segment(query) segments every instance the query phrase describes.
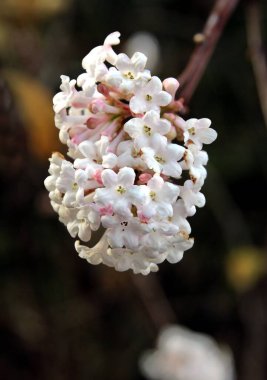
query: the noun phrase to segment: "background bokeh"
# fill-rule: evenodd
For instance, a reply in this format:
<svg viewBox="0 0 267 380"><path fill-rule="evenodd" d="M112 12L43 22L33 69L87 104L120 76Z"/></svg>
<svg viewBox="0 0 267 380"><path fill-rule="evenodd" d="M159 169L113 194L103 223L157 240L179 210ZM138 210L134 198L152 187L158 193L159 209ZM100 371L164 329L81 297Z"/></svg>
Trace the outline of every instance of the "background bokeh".
<svg viewBox="0 0 267 380"><path fill-rule="evenodd" d="M194 46L192 36L202 29L214 1L138 0L0 0L0 166L1 198L0 259L0 378L16 380L47 379L134 380L143 379L138 367L140 354L155 343L158 328L148 309L154 303L163 316L171 314L177 322L197 331L211 334L221 345L228 345L233 352L238 380L267 380L267 354L266 197L267 162L266 157L267 136L246 42L245 3L239 5L225 29L201 82L190 103L188 117L209 117L218 133L218 140L206 149L209 154L208 177L203 191L207 197L207 207L199 210L191 221L195 244L178 265L162 264L158 273L136 280L131 273L119 273L102 265L94 267L79 259L73 246L73 240L52 211L43 182L47 175L48 159L52 151L59 150L63 153L65 148L59 144L53 120L52 97L58 90L60 74L76 77L81 71L81 60L91 48L100 44L109 33L118 30L122 33L122 42L117 51L129 50L129 39L137 32L151 33L155 59L153 73L163 78L178 75L186 65ZM262 0L261 11L263 36L267 44L267 6ZM147 293L152 304L145 304L143 295Z"/></svg>

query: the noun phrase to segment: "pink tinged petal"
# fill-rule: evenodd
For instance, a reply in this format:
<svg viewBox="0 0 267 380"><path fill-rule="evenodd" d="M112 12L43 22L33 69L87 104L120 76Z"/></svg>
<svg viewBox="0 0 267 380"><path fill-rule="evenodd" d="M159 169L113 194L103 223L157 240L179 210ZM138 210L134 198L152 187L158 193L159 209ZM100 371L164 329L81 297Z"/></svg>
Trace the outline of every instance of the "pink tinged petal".
<svg viewBox="0 0 267 380"><path fill-rule="evenodd" d="M177 79L170 77L171 78L166 78L163 82L164 89L172 96L172 99L176 98L175 97L176 92L179 87L179 81L178 83Z"/></svg>
<svg viewBox="0 0 267 380"><path fill-rule="evenodd" d="M153 176L149 173L144 173L140 175L139 178L138 184L140 184L140 185L148 183L148 182L152 177Z"/></svg>
<svg viewBox="0 0 267 380"><path fill-rule="evenodd" d="M92 176L92 180L93 179L101 186L103 185L102 176L102 169L97 169Z"/></svg>
<svg viewBox="0 0 267 380"><path fill-rule="evenodd" d="M214 129L210 128L205 129L203 128L204 129L199 129L197 132L197 137L199 137L200 142L204 143L205 144L211 144L217 137L217 133Z"/></svg>
<svg viewBox="0 0 267 380"><path fill-rule="evenodd" d="M164 91L160 91L160 92L154 95L153 98L153 99L157 105L162 106L166 106L171 102L172 98L170 94Z"/></svg>
<svg viewBox="0 0 267 380"><path fill-rule="evenodd" d="M112 187L116 185L118 181L118 177L116 173L113 170L109 169L104 169L102 173L102 181L105 187L106 186L108 188Z"/></svg>
<svg viewBox="0 0 267 380"><path fill-rule="evenodd" d="M118 183L124 185L124 186L128 186L133 185L135 178L135 173L133 169L128 167L127 167L120 169L120 170L118 174Z"/></svg>
<svg viewBox="0 0 267 380"><path fill-rule="evenodd" d="M102 216L109 216L113 215L113 208L111 204L108 205L103 207L100 207L99 210L99 214ZM101 220L103 220L102 218Z"/></svg>

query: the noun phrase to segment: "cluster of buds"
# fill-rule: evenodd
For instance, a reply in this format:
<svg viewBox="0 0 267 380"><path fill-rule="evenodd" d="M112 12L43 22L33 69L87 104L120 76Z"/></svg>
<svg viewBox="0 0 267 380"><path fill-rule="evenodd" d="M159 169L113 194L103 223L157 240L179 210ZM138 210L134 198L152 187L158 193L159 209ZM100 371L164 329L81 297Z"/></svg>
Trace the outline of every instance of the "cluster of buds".
<svg viewBox="0 0 267 380"><path fill-rule="evenodd" d="M54 153L50 159L49 176L45 181L53 209L58 213L60 221L65 224L71 236L87 242L91 239L92 231L100 230L102 236L97 244L91 247L76 241L75 247L80 257L92 264L105 264L121 271L132 269L134 273L147 274L158 269L158 264L166 260L172 263L178 262L183 256L184 251L192 247L194 239L190 238L191 228L186 218L196 213L196 207L202 207L205 202L204 196L200 191L206 177L207 153L202 150L203 143L208 144L215 140L216 132L210 128L210 120L205 118L184 120L178 113L183 106L181 101L174 98L179 85L178 81L172 77L162 81L145 69L147 57L138 51L130 58L125 54L116 54L112 47L120 42L118 32L114 32L105 39L104 44L93 49L81 62L85 72L73 80L66 76L61 76L61 90L54 98L55 124L58 129L61 142L67 145L71 163L58 153Z"/></svg>

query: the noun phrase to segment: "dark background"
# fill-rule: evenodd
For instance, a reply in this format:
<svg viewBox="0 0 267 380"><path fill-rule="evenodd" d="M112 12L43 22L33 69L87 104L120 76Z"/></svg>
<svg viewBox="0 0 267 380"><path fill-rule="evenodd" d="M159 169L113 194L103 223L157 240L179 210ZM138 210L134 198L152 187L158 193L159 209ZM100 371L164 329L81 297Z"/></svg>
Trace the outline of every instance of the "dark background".
<svg viewBox="0 0 267 380"><path fill-rule="evenodd" d="M52 211L43 184L48 168L48 158L53 150L64 152L65 148L59 144L56 130L53 124L52 97L58 90L59 76L63 74L75 77L81 72L81 60L91 48L100 44L109 33L118 30L122 33L121 44L116 51L123 51L127 40L134 32L143 31L152 33L160 46L160 61L152 73L162 78L178 75L184 68L194 47L192 36L202 29L214 1L136 0L118 1L96 0L15 0L2 0L0 6L0 178L1 185L0 274L0 333L0 379L47 379L134 380L143 379L138 368L138 359L144 350L153 346L157 335L154 321L149 314L131 273L119 273L102 265L94 267L79 259L73 245L74 241ZM178 265L161 264L159 272L141 280L140 286L151 290L157 304L157 287L161 288L174 313L177 322L194 330L210 334L220 343L228 345L233 351L238 380L267 380L267 363L266 188L267 169L266 150L267 136L247 47L245 14L246 2L241 2L225 29L200 84L191 101L188 117L209 117L218 133L218 138L214 144L206 147L209 155L208 176L203 192L207 197L207 204L190 220L195 238L195 245ZM267 7L262 0L261 9L263 35L266 39Z"/></svg>

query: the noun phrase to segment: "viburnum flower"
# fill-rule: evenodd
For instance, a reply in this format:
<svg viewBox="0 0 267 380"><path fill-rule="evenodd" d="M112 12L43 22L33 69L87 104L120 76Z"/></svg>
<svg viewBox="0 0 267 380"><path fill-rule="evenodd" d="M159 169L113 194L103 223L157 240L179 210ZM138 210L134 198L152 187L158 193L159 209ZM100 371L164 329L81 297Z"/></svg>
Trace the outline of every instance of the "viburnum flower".
<svg viewBox="0 0 267 380"><path fill-rule="evenodd" d="M228 347L220 347L210 336L194 332L182 326L176 325L171 325L162 329L159 336L156 349L145 352L140 361L140 366L143 373L147 379L154 380L234 380L235 373L232 354Z"/></svg>
<svg viewBox="0 0 267 380"><path fill-rule="evenodd" d="M185 251L192 247L194 240L190 236L191 228L187 219L196 212L196 207L203 207L206 199L200 191L207 175L206 166L208 159L207 153L202 150L204 144L209 144L216 139L216 133L210 126L210 120L205 118L185 120L178 114L183 102L175 97L179 84L175 78L167 78L163 82L146 68L147 58L142 52L135 52L131 58L123 53L117 54L112 47L119 44L120 32L114 32L107 37L102 45L98 46L88 53L81 63L85 71L74 80L62 74L60 92L54 96L53 103L55 114L55 124L58 129L61 142L67 145L69 160L65 159L60 153L54 153L50 159L49 175L45 181L53 209L58 213L59 219L67 228L72 237L77 237L84 242L89 242L95 230L101 230L102 236L98 243L92 247L76 241L75 247L80 257L95 265L101 263L113 267L119 271L131 270L135 273L147 274L158 270L158 265L165 260L173 264L181 260Z"/></svg>

